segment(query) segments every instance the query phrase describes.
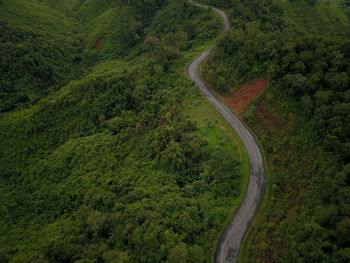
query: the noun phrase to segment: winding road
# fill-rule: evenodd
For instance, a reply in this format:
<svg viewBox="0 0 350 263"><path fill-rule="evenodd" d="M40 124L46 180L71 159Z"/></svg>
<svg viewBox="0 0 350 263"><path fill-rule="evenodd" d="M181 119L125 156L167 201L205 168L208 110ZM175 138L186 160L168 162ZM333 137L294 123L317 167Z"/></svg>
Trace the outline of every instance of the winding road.
<svg viewBox="0 0 350 263"><path fill-rule="evenodd" d="M218 242L214 256L214 262L219 263L230 263L237 262L240 244L249 226L262 202L266 187L265 168L263 157L258 145L254 137L247 128L231 111L210 89L201 79L198 72L200 64L207 58L215 45L215 44L205 51L190 64L188 68L188 73L190 77L200 89L203 94L222 116L238 134L247 150L250 168L250 174L248 187L243 201L237 209L228 224L225 228L223 233ZM230 24L227 16L224 11L216 8L212 8L222 17L224 24L224 32L230 28ZM202 5L189 0L192 3L205 8L209 8L209 6Z"/></svg>

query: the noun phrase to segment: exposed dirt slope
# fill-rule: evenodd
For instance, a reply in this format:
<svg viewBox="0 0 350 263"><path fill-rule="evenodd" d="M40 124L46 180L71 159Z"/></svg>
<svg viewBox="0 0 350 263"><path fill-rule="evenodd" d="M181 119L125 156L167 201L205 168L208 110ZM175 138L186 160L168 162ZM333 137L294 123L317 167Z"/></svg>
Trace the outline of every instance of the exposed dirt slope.
<svg viewBox="0 0 350 263"><path fill-rule="evenodd" d="M269 80L267 79L259 79L250 84L246 84L241 87L235 92L234 93L222 98L226 103L232 109L239 114L246 110L249 102L255 99L261 95L265 89L269 84Z"/></svg>

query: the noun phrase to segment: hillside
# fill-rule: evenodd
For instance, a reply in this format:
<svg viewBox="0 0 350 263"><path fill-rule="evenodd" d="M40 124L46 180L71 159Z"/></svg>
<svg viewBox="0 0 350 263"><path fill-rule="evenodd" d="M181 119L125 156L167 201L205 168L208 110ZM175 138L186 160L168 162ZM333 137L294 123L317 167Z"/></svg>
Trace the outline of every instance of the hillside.
<svg viewBox="0 0 350 263"><path fill-rule="evenodd" d="M220 234L242 200L248 184L249 166L247 153L238 137L224 120L201 95L187 75L187 67L192 60L216 41L222 29L221 19L210 9L200 8L183 0L0 0L0 262L210 262ZM350 2L345 0L202 0L198 2L223 8L230 17L231 29L219 38L209 58L201 67L203 75L208 83L229 106L236 110L235 98L241 99L238 115L257 136L266 156L268 184L264 202L241 247L240 258L243 262L350 262L350 139L350 82Z"/></svg>
<svg viewBox="0 0 350 263"><path fill-rule="evenodd" d="M186 67L192 58L214 41L221 29L220 19L210 10L198 8L184 1L50 1L2 0L0 4L1 20L1 44L0 185L0 262L210 262L220 232L243 196L247 180L248 161L245 151L236 135L203 99L186 74Z"/></svg>
<svg viewBox="0 0 350 263"><path fill-rule="evenodd" d="M241 254L242 262L349 262L350 198L349 142L350 130L349 124L350 110L349 84L350 74L350 58L349 5L348 1L223 1L209 0L202 3L216 4L227 9L231 16L232 28L218 44L212 55L203 67L203 74L214 88L229 99L245 83L253 83L257 79L268 79L270 83L258 99L250 101L249 107L239 114L256 133L265 149L268 161L270 187L262 210L249 233Z"/></svg>

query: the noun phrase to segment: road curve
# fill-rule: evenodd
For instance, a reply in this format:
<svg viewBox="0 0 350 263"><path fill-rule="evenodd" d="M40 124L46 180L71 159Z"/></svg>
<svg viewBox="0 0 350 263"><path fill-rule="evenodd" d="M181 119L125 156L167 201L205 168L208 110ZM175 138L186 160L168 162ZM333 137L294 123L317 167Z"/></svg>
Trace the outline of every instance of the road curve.
<svg viewBox="0 0 350 263"><path fill-rule="evenodd" d="M200 78L198 71L200 65L209 55L215 45L205 51L190 64L188 68L188 73L190 77L200 89L203 94L208 100L237 133L240 137L247 151L250 167L250 174L248 186L244 200L235 212L218 241L214 256L214 262L219 263L232 263L238 261L238 254L240 245L243 238L263 199L266 187L265 168L264 161L258 145L254 137L247 128L215 94L210 89ZM213 8L222 17L224 24L224 31L228 30L230 26L228 18L224 11ZM195 3L190 0L189 1L201 7L208 8L208 6Z"/></svg>

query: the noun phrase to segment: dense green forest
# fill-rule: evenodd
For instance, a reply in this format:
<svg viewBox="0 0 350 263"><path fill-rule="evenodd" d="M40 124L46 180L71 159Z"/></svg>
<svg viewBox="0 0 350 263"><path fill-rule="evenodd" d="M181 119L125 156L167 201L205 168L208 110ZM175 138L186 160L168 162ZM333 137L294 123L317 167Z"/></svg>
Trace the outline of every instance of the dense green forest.
<svg viewBox="0 0 350 263"><path fill-rule="evenodd" d="M242 145L222 119L200 95L187 76L186 67L190 61L216 39L222 27L220 20L211 10L196 7L182 0L0 0L0 262L211 262L217 238L242 197L247 183L247 157ZM232 93L243 84L262 77L269 77L270 85L256 101L252 101L242 117L255 132L265 150L268 162L269 189L265 207L250 230L242 251L244 262L350 262L350 123L350 2L346 0L203 0L199 2L226 9L233 27L218 42L207 63L203 64L203 76L223 95Z"/></svg>
<svg viewBox="0 0 350 263"><path fill-rule="evenodd" d="M1 0L0 5L0 42L1 48L0 77L0 262L210 262L219 233L242 197L247 183L247 159L245 150L220 117L201 96L186 74L186 66L193 58L213 42L222 29L221 20L212 10L200 8L181 0L137 0L133 1L115 0L36 0Z"/></svg>
<svg viewBox="0 0 350 263"><path fill-rule="evenodd" d="M209 0L201 2L217 5L227 9L232 22L232 28L219 43L203 69L203 73L215 89L224 94L232 93L242 84L261 77L269 77L270 84L261 97L251 103L248 109L243 114L243 118L256 133L265 149L270 170L269 177L271 188L268 205L250 232L244 248L242 261L250 262L350 262L350 121L350 22L350 14L349 1L278 1L274 0L258 1Z"/></svg>

